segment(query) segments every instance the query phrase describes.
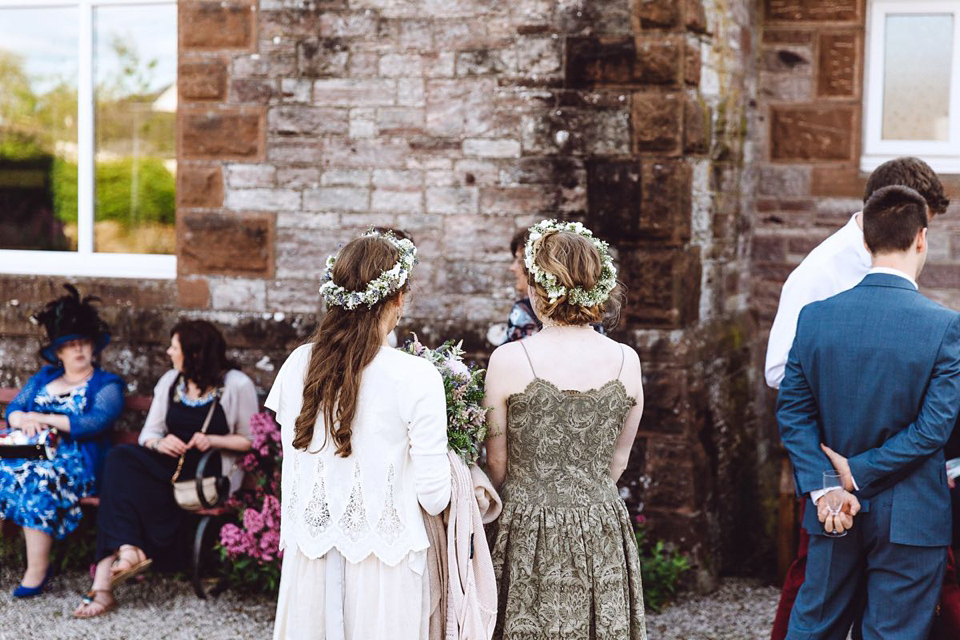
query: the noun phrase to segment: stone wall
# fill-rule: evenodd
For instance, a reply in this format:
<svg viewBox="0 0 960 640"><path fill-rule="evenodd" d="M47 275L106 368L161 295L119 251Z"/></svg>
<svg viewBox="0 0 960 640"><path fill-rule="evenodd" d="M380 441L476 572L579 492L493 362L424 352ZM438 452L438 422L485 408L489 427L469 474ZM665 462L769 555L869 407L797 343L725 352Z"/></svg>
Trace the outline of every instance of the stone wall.
<svg viewBox="0 0 960 640"><path fill-rule="evenodd" d="M622 490L632 509L646 512L656 537L665 537L692 554L700 587L709 588L720 571L742 570L762 554L764 529L741 524L764 521L761 494L767 447L758 436L751 390L756 389L757 334L747 301L750 292L748 242L754 216L755 144L746 132L755 126L757 17L751 0L513 0L317 0L183 1L180 5L178 228L179 277L174 281L80 280L82 290L99 294L118 338L105 356L105 365L124 374L137 392L147 392L165 367L166 334L179 315L207 318L224 327L233 352L265 392L285 354L310 334L319 311L318 278L327 254L370 225L402 227L414 236L422 256L404 326L432 344L456 336L481 361L489 354L488 327L504 321L513 299L508 243L514 231L546 216L582 220L614 245L630 298L615 336L637 347L645 367L646 411ZM26 316L55 294L58 279L0 277L1 386L20 384L35 367L36 334Z"/></svg>

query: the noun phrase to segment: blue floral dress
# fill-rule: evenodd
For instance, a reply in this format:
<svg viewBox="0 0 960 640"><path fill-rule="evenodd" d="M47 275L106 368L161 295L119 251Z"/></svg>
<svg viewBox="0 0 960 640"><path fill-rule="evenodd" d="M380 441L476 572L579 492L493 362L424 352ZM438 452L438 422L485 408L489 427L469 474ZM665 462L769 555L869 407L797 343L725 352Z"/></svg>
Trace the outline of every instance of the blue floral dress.
<svg viewBox="0 0 960 640"><path fill-rule="evenodd" d="M79 525L82 515L79 499L92 493L95 485L94 471L86 463L78 442L67 438L61 438L55 457L51 460L0 459L0 518L13 522L20 526L43 531L61 540ZM44 386L34 398L35 411L78 416L86 411L88 385L84 384L62 395L53 395Z"/></svg>

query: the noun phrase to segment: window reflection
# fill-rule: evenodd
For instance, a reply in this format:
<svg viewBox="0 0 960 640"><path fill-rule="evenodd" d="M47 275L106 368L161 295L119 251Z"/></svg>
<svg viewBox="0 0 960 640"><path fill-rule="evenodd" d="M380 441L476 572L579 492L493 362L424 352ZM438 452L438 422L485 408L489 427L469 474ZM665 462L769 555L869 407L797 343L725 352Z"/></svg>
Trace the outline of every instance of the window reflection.
<svg viewBox="0 0 960 640"><path fill-rule="evenodd" d="M176 5L142 5L138 6L107 6L96 8L94 15L94 68L96 111L96 139L95 162L96 190L94 248L100 252L147 253L174 253L175 180L176 170L175 130L177 101L176 78Z"/></svg>
<svg viewBox="0 0 960 640"><path fill-rule="evenodd" d="M920 140L949 141L949 110L951 67L953 40L953 15L946 14L911 15L887 15L885 24L882 138L888 140Z"/></svg>
<svg viewBox="0 0 960 640"><path fill-rule="evenodd" d="M77 246L77 73L78 13L76 8L59 7L55 8L0 8L0 249L75 250Z"/></svg>

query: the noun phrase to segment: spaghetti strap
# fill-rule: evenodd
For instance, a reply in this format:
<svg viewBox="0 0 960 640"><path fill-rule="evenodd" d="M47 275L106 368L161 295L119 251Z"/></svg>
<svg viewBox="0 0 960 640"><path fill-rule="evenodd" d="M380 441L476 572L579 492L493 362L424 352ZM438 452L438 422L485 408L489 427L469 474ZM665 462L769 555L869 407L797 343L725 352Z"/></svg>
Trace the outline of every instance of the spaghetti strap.
<svg viewBox="0 0 960 640"><path fill-rule="evenodd" d="M522 340L518 342L523 350L534 377L537 378L537 375L533 366L533 364L528 352Z"/></svg>
<svg viewBox="0 0 960 640"><path fill-rule="evenodd" d="M621 363L620 368L616 377L619 380L622 373L623 368L625 361L625 352L623 348L623 345L618 345L620 346L621 354Z"/></svg>

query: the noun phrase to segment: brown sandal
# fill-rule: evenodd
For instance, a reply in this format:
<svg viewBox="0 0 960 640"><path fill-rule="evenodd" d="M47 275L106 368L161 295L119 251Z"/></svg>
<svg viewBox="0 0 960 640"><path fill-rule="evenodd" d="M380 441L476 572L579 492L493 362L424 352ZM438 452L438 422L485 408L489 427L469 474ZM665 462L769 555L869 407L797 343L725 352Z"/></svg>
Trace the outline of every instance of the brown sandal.
<svg viewBox="0 0 960 640"><path fill-rule="evenodd" d="M112 573L110 580L110 590L149 568L152 563L152 559L147 558L139 560L143 551L131 545L124 545L118 551L117 557L112 566L112 570L117 568L122 561L127 564L126 568L119 569ZM134 562L130 561L129 556L124 556L125 551L134 555Z"/></svg>
<svg viewBox="0 0 960 640"><path fill-rule="evenodd" d="M83 596L81 605L73 612L73 618L84 619L95 618L106 614L116 609L117 603L110 590L104 590L92 589ZM97 600L97 594L110 594L110 601ZM81 613L82 610L86 610L95 606L100 607L100 610L90 613Z"/></svg>

